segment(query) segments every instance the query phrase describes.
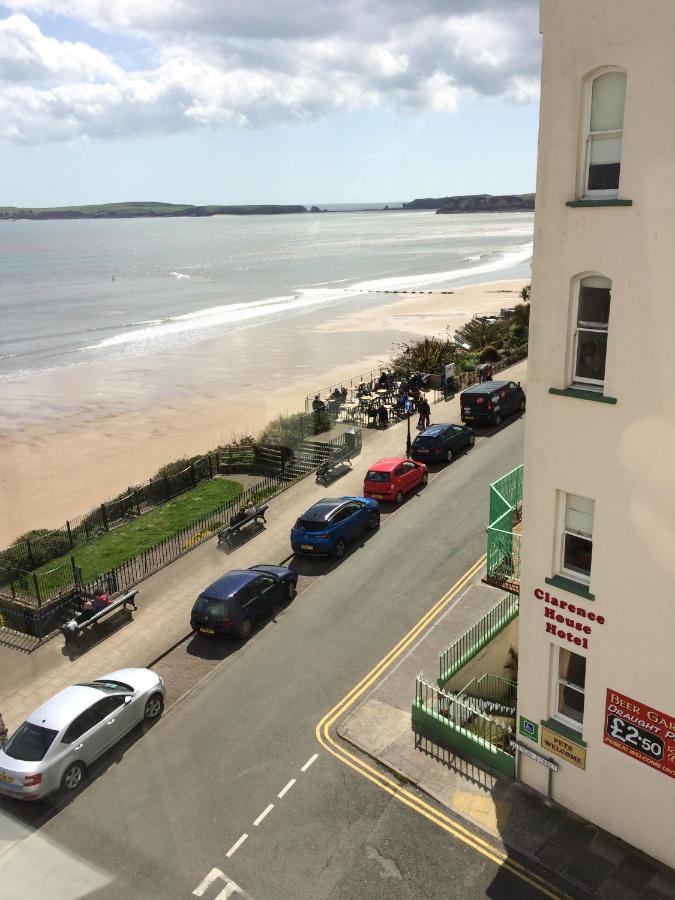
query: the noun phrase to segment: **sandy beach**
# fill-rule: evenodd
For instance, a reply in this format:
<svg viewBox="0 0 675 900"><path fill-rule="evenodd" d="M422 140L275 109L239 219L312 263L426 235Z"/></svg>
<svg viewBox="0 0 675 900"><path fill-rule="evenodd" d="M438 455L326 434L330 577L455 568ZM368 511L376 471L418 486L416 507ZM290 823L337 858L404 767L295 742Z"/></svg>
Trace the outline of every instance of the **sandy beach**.
<svg viewBox="0 0 675 900"><path fill-rule="evenodd" d="M234 333L221 341L207 340L169 358L118 361L105 368L77 367L54 374L46 391L44 381L18 382L3 387L0 402L4 410L24 410L50 404L51 421L24 425L17 414L14 427L2 430L0 461L0 548L28 529L61 527L66 519L84 513L98 503L151 476L162 465L177 458L198 454L230 441L235 434L254 433L278 414L303 410L305 397L329 385L347 383L388 361L393 343L420 336L452 333L473 315L493 313L516 304L526 280L511 280L456 288L451 292L394 293L385 305L331 317L314 326L311 334L293 335L293 370L274 379L274 350L266 350L260 369L265 377L251 377L234 391L223 376L224 360L245 358L251 347ZM327 364L320 372L303 365L303 341L322 351ZM72 398L82 397L78 406Z"/></svg>

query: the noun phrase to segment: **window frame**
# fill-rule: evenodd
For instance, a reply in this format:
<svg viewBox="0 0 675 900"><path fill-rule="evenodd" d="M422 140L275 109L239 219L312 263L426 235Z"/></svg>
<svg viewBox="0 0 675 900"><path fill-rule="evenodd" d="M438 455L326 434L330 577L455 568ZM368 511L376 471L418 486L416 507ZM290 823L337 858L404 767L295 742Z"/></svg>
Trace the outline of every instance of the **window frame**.
<svg viewBox="0 0 675 900"><path fill-rule="evenodd" d="M587 576L581 573L565 567L565 539L567 534L590 541L592 556L594 542L593 533L589 536L571 530L566 527L567 496L583 496L569 491L560 491L559 530L557 569L557 574L586 587L590 587L592 564ZM583 498L594 501L594 512L593 531L595 528L595 498Z"/></svg>
<svg viewBox="0 0 675 900"><path fill-rule="evenodd" d="M581 146L580 182L577 195L581 199L593 200L598 199L618 199L621 185L621 172L623 160L623 138L625 131L625 114L628 78L626 70L617 66L608 66L586 76L585 81L583 103L583 128ZM626 88L624 92L624 122L622 128L603 131L591 132L592 101L593 85L598 78L615 72L625 75ZM618 135L621 139L621 152L619 162L619 182L616 188L608 189L589 189L588 185L592 142L592 135Z"/></svg>
<svg viewBox="0 0 675 900"><path fill-rule="evenodd" d="M561 654L566 652L585 660L585 666L587 666L588 658L562 645L553 644L554 650L552 689L553 701L551 705L552 711L552 718L582 735L585 712L585 691L586 667L584 671L584 684L583 688L563 678L560 673ZM560 689L561 685L582 695L583 701L583 706L581 722L566 715L559 710L560 700Z"/></svg>
<svg viewBox="0 0 675 900"><path fill-rule="evenodd" d="M568 366L568 387L578 387L585 390L595 390L603 393L606 381L609 337L609 320L611 315L613 286L613 280L600 272L586 272L573 279L572 294L572 308L569 343L570 350ZM609 283L610 307L606 329L588 327L580 328L579 315L582 285L584 281L593 278L603 278ZM606 336L605 356L604 363L605 372L602 380L589 378L576 374L579 336L579 331L588 332L595 332ZM584 323L588 325L600 323Z"/></svg>

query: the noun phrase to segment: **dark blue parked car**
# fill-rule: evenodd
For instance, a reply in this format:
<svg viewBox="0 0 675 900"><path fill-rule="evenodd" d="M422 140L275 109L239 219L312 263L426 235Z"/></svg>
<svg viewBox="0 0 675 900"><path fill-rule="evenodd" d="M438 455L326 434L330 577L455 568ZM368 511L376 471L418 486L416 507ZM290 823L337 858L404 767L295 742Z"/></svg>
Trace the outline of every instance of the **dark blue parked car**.
<svg viewBox="0 0 675 900"><path fill-rule="evenodd" d="M438 424L431 426L415 438L412 444L411 455L414 460L425 462L439 462L444 461L451 462L454 457L465 448L474 446L475 436L472 428L466 425L444 424Z"/></svg>
<svg viewBox="0 0 675 900"><path fill-rule="evenodd" d="M344 497L336 499L325 499L318 502L308 509L296 522L291 532L291 542L294 553L313 555L328 555L339 559L345 555L347 544L369 530L374 531L379 527L380 521L379 507L377 501L363 497Z"/></svg>
<svg viewBox="0 0 675 900"><path fill-rule="evenodd" d="M190 623L193 631L208 634L232 634L242 639L248 638L252 629L252 622L275 608L277 604L290 602L296 594L297 573L287 567L270 565L257 565L245 570L234 570L224 575L208 587L200 594L192 608Z"/></svg>

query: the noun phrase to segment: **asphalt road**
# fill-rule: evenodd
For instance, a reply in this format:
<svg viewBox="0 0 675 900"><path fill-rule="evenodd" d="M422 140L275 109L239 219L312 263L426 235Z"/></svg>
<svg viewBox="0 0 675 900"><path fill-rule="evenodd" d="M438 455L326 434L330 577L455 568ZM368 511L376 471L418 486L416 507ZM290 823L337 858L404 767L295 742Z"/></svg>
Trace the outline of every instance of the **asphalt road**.
<svg viewBox="0 0 675 900"><path fill-rule="evenodd" d="M260 626L246 645L235 648L190 695L147 733L135 733L94 771L90 785L0 860L0 897L188 898L197 890L212 900L226 887L217 869L254 898L360 898L531 897L542 896L499 866L415 814L325 752L315 739L315 725L399 640L485 551L489 484L522 461L523 420L517 420L478 441L474 449L434 473L428 486L382 520L382 528L338 564L315 560L298 562L306 590L285 610ZM184 652L199 654L202 638L194 638ZM238 896L232 886L220 896Z"/></svg>

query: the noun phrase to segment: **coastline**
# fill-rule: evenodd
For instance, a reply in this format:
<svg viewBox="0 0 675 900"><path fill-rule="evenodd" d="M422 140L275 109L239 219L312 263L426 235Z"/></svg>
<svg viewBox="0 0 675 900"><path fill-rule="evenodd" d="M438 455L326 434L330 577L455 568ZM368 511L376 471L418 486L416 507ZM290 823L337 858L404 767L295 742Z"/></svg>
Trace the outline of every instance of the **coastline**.
<svg viewBox="0 0 675 900"><path fill-rule="evenodd" d="M294 374L280 372L278 377L257 378L254 370L234 391L223 374L223 362L238 352L246 359L249 345L237 347L237 333L187 348L187 355L160 361L164 367L153 371L155 362L150 356L106 370L74 369L64 374L49 402L55 406L53 420L6 430L1 436L0 493L3 509L12 511L0 520L0 547L6 546L29 528L60 528L67 518L83 514L100 502L151 476L159 467L180 457L203 453L242 434L255 433L277 415L303 410L305 395L379 368L392 354L392 343L454 331L475 314L493 313L519 302L519 291L530 279L512 279L439 290L392 295L391 302L367 309L335 314L296 339ZM153 394L151 376L159 381L180 369L204 371L201 381L174 388L176 379L164 385L165 396ZM89 401L78 414L59 414L59 399L68 390L88 392ZM302 362L303 341L315 343L328 363L319 373L308 372ZM124 406L126 379L133 378L131 408ZM28 402L25 389L17 391L14 400L17 407ZM117 389L122 400L104 403L105 393ZM274 352L264 361L268 372L275 372ZM34 396L30 402L44 402L44 397Z"/></svg>

